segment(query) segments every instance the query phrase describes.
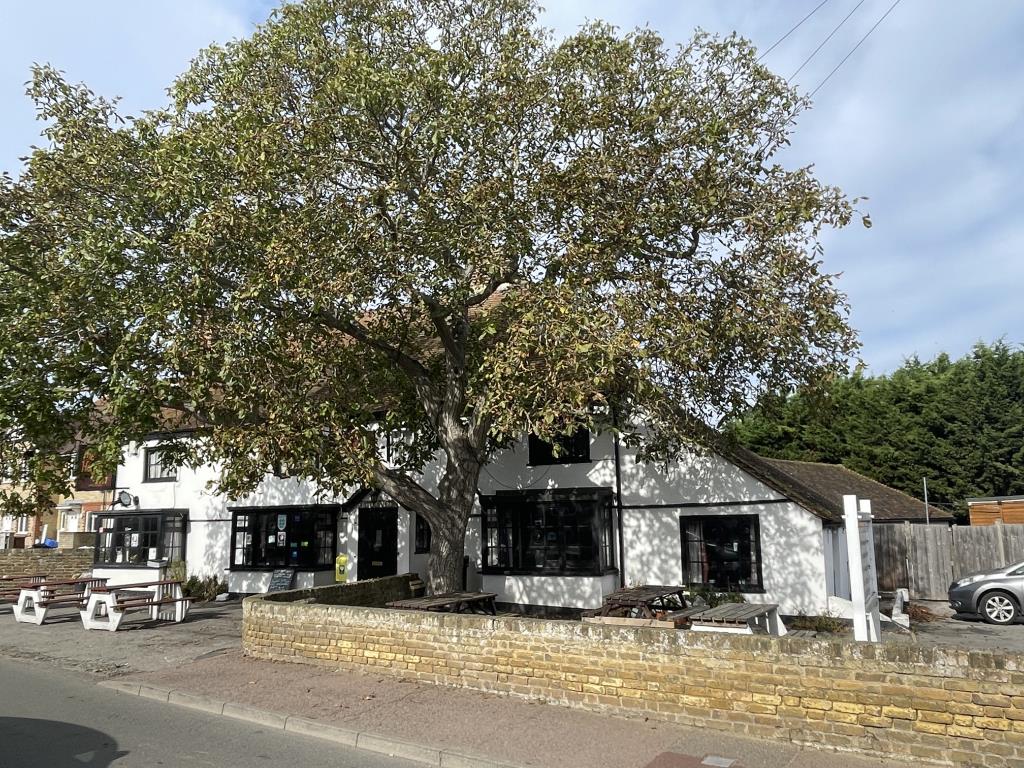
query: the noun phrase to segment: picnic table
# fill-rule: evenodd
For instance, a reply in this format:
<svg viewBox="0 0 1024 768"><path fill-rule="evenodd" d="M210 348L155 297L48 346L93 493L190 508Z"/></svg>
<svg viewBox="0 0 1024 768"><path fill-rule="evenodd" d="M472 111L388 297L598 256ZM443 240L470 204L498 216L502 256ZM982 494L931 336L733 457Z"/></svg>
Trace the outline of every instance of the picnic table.
<svg viewBox="0 0 1024 768"><path fill-rule="evenodd" d="M126 613L137 610L148 610L151 621L164 620L179 623L187 616L191 599L184 596L181 581L164 579L126 584L105 585L92 590L85 604L80 610L81 619L86 629L102 629L115 632L120 626Z"/></svg>
<svg viewBox="0 0 1024 768"><path fill-rule="evenodd" d="M687 588L680 586L647 585L621 588L605 596L602 607L583 613L587 617L610 617L660 620L671 614L687 608L685 596Z"/></svg>
<svg viewBox="0 0 1024 768"><path fill-rule="evenodd" d="M743 634L765 633L778 636L787 635L787 630L779 615L778 604L762 603L724 603L712 608L706 608L689 616L690 628L695 631L712 631Z"/></svg>
<svg viewBox="0 0 1024 768"><path fill-rule="evenodd" d="M80 608L89 597L92 590L105 585L108 579L89 576L70 579L48 580L19 584L19 597L13 608L15 619L21 623L33 623L40 626L44 621L50 609L57 606L68 605Z"/></svg>
<svg viewBox="0 0 1024 768"><path fill-rule="evenodd" d="M403 599L386 603L386 607L401 609L456 613L474 613L488 615L496 615L495 599L496 593L480 592L454 592L424 597Z"/></svg>
<svg viewBox="0 0 1024 768"><path fill-rule="evenodd" d="M0 602L12 602L16 601L20 592L22 587L40 582L46 580L48 574L42 573L35 573L33 574L26 574L6 575L0 576Z"/></svg>

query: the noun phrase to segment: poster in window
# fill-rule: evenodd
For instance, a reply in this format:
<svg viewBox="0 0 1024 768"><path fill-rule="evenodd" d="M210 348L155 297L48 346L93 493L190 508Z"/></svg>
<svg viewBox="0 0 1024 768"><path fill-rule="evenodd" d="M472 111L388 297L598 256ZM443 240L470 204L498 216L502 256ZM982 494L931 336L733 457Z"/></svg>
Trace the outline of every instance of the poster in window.
<svg viewBox="0 0 1024 768"><path fill-rule="evenodd" d="M277 529L280 531L284 531L287 525L287 514L278 514L277 517Z"/></svg>
<svg viewBox="0 0 1024 768"><path fill-rule="evenodd" d="M129 546L134 548L139 546L140 534L138 533L133 533L130 537L130 541Z"/></svg>
<svg viewBox="0 0 1024 768"><path fill-rule="evenodd" d="M277 533L277 546L282 547L286 546L287 542L286 534L283 530Z"/></svg>
<svg viewBox="0 0 1024 768"><path fill-rule="evenodd" d="M270 533L267 537L267 544L273 545L276 541L276 537L274 533Z"/></svg>

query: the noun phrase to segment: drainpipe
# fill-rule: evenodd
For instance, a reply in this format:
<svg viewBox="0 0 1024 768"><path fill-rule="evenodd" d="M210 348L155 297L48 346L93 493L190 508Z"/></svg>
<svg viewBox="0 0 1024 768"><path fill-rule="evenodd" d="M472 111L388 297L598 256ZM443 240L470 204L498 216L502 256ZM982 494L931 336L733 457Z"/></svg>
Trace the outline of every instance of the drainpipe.
<svg viewBox="0 0 1024 768"><path fill-rule="evenodd" d="M613 443L615 470L615 478L616 486L615 490L618 537L618 547L620 560L619 573L619 587L625 587L625 557L623 543L624 539L622 514L623 510L621 480L621 462L619 437L617 431L613 435ZM615 425L614 411L613 409L613 425Z"/></svg>

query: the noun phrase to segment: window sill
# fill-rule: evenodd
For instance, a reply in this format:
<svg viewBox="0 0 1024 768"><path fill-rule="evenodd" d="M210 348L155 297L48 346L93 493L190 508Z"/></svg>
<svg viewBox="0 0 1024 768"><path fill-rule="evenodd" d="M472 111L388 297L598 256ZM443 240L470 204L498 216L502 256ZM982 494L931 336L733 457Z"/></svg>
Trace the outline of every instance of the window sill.
<svg viewBox="0 0 1024 768"><path fill-rule="evenodd" d="M697 585L691 584L684 587L686 590L697 591L705 591L717 594L736 594L740 595L747 594L765 594L766 590L761 586L754 586L736 589L720 589L713 585Z"/></svg>
<svg viewBox="0 0 1024 768"><path fill-rule="evenodd" d="M533 468L555 466L565 466L583 464L592 464L596 461L588 457L589 458L572 459L560 460L548 462L528 462L526 466L529 468Z"/></svg>
<svg viewBox="0 0 1024 768"><path fill-rule="evenodd" d="M302 566L279 565L277 566L264 566L254 565L250 566L240 565L233 565L226 569L229 572L263 572L270 573L274 571L288 569L303 573L310 572L325 572L334 570L336 566L332 565Z"/></svg>
<svg viewBox="0 0 1024 768"><path fill-rule="evenodd" d="M172 478L144 478L142 482L143 484L166 483L173 483L178 481L177 476Z"/></svg>
<svg viewBox="0 0 1024 768"><path fill-rule="evenodd" d="M600 572L563 571L557 570L516 570L489 568L487 569L479 569L476 573L486 576L526 576L541 577L594 578L601 578L610 575L615 575L619 572L617 568L606 569Z"/></svg>

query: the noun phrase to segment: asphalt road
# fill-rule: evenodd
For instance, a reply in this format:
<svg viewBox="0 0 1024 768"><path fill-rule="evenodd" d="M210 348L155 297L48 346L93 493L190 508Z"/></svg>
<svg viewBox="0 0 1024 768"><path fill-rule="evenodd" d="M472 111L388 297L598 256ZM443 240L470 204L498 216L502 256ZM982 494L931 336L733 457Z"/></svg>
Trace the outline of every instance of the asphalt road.
<svg viewBox="0 0 1024 768"><path fill-rule="evenodd" d="M196 768L204 766L219 768L410 768L418 764L280 731L268 731L256 725L116 693L72 674L29 663L0 659L0 768L151 768L157 766Z"/></svg>

